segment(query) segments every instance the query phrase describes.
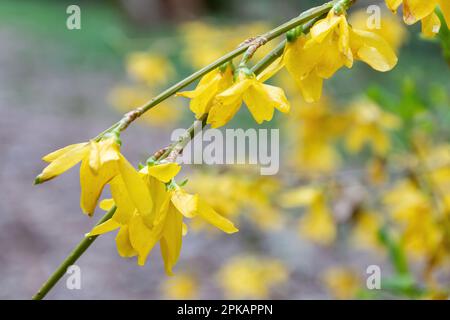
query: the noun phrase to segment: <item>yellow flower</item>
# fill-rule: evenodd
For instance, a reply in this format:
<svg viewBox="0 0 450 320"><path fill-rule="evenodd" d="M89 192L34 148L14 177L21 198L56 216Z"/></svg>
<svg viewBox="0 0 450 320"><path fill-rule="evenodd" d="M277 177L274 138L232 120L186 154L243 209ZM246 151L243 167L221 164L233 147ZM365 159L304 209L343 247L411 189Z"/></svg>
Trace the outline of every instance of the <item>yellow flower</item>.
<svg viewBox="0 0 450 320"><path fill-rule="evenodd" d="M163 291L165 296L170 299L178 299L182 300L191 299L195 299L198 295L198 284L196 280L191 276L187 274L178 274L173 277L169 278L165 280L162 286Z"/></svg>
<svg viewBox="0 0 450 320"><path fill-rule="evenodd" d="M302 35L293 41L288 41L282 61L291 75L295 80L304 98L308 102L318 101L321 97L323 80L332 77L337 70L344 66L351 68L355 59L363 61L376 70L383 72L391 70L397 64L397 58L394 52L386 41L375 33L351 28L348 24L344 14L336 14L332 9L327 17L317 22L311 29L309 35Z"/></svg>
<svg viewBox="0 0 450 320"><path fill-rule="evenodd" d="M145 52L137 52L130 54L127 58L127 70L130 76L139 81L144 82L152 87L156 85L162 85L166 83L172 77L175 72L173 67L169 60L165 57L161 55L152 54Z"/></svg>
<svg viewBox="0 0 450 320"><path fill-rule="evenodd" d="M131 193L127 193L121 181L116 178L111 182L111 191L114 201L108 200L107 204L115 203L117 209L112 218L92 230L88 236L101 234L120 228L116 241L119 254L124 257L138 256L138 264L143 265L154 246L159 242L167 275L172 275L172 270L178 259L181 249L182 235L186 233L186 228L183 223L183 217L190 218L200 217L223 231L227 233L233 233L238 231L231 222L218 214L204 201L196 195L188 194L177 185L173 186L169 183L180 170L180 165L172 163L164 163L159 165L147 166L140 171L140 180L146 182L144 189L150 192L153 205L153 210L149 213L143 214L139 207L143 204L135 202Z"/></svg>
<svg viewBox="0 0 450 320"><path fill-rule="evenodd" d="M381 110L376 104L368 100L361 100L354 103L351 107L352 124L347 135L346 142L347 149L352 152L358 152L363 148L365 144L369 144L377 155L384 156L390 148L390 140L388 132L399 127L401 122L399 118L394 115Z"/></svg>
<svg viewBox="0 0 450 320"><path fill-rule="evenodd" d="M307 206L308 210L299 222L299 233L308 239L319 244L328 245L332 243L336 237L337 230L333 216L327 205L325 197L322 190L314 187L300 187L300 188L290 191L284 194L281 199L281 204L287 208L292 208L302 206Z"/></svg>
<svg viewBox="0 0 450 320"><path fill-rule="evenodd" d="M407 38L407 32L403 24L396 17L392 15L388 15L383 12L381 14L379 27L375 25L372 29L368 24L369 16L365 10L360 10L351 14L349 18L349 22L353 28L373 32L377 34L382 38L385 39L394 50L398 51L401 46Z"/></svg>
<svg viewBox="0 0 450 320"><path fill-rule="evenodd" d="M400 182L384 196L384 201L388 208L391 215L398 224L401 235L401 242L407 252L416 258L427 257L436 252L441 242L443 235L443 231L439 224L434 217L434 210L432 200L417 187L413 182L405 180Z"/></svg>
<svg viewBox="0 0 450 320"><path fill-rule="evenodd" d="M50 163L36 179L36 183L41 183L57 176L75 166L79 162L81 162L80 171L81 196L80 205L84 213L92 215L105 185L115 177L120 175L126 185L127 189L132 190L137 190L137 194L133 191L133 196L136 194L141 200L146 199L147 205L142 207L144 213L150 211L152 203L148 195L138 190L145 184L140 183L137 173L128 161L120 154L118 145L114 137L110 137L99 142L93 141L71 145L46 155L43 160Z"/></svg>
<svg viewBox="0 0 450 320"><path fill-rule="evenodd" d="M201 79L195 90L177 93L177 95L191 99L190 106L191 111L195 113L196 117L200 118L203 114L208 113L212 105L213 100L215 96L221 93L232 85L233 81L233 72L231 64L227 64L224 69L219 68L209 73Z"/></svg>
<svg viewBox="0 0 450 320"><path fill-rule="evenodd" d="M221 268L217 276L219 284L223 290L226 298L231 299L267 299L270 295L270 289L287 281L288 277L288 272L286 268L280 261L267 258L259 258L248 256L243 256L234 258Z"/></svg>
<svg viewBox="0 0 450 320"><path fill-rule="evenodd" d="M382 220L381 215L375 212L367 211L363 210L356 213L354 225L352 231L352 238L353 242L357 247L365 249L380 249L381 247L378 239L379 239L378 233L382 226Z"/></svg>
<svg viewBox="0 0 450 320"><path fill-rule="evenodd" d="M244 101L258 125L264 121L271 121L275 108L282 112L289 112L290 106L284 92L281 88L276 87L264 84L247 68L239 68L236 83L228 89L217 95L210 110L207 122L214 128L222 126L229 122L237 112Z"/></svg>
<svg viewBox="0 0 450 320"><path fill-rule="evenodd" d="M423 34L427 37L431 37L438 33L441 26L440 21L434 11L438 5L442 11L446 21L447 25L450 25L450 2L446 0L386 0L387 7L395 12L403 3L403 15L405 23L410 25L422 20L422 26Z"/></svg>
<svg viewBox="0 0 450 320"><path fill-rule="evenodd" d="M338 299L351 299L355 298L356 293L361 286L361 279L356 276L354 271L344 267L334 267L325 271L325 272L322 278L323 282L330 292L332 296Z"/></svg>

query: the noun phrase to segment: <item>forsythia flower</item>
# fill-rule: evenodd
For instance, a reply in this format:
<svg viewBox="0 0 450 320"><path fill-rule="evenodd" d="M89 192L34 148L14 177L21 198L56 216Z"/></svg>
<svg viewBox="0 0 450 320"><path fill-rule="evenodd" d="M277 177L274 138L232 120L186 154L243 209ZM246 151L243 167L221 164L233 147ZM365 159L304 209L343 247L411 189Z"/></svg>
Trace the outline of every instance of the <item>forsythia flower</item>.
<svg viewBox="0 0 450 320"><path fill-rule="evenodd" d="M244 101L258 125L264 121L270 121L273 116L275 108L282 112L288 112L290 108L289 102L288 102L283 89L262 83L248 68L239 68L237 76L237 81L229 88L216 96L212 106L211 107L207 121L214 128L222 126L229 122L237 112Z"/></svg>
<svg viewBox="0 0 450 320"><path fill-rule="evenodd" d="M285 266L280 262L274 259L250 257L238 257L234 258L224 266L222 268L217 275L218 281L224 292L225 297L231 299L267 299L270 293L270 289L287 281L288 277L288 272Z"/></svg>
<svg viewBox="0 0 450 320"><path fill-rule="evenodd" d="M332 77L336 71L345 65L350 69L353 65L354 60L360 60L368 64L377 71L385 72L390 70L396 65L398 60L395 53L386 41L375 33L351 28L348 24L344 14L336 14L332 9L327 17L317 22L311 29L309 35L302 35L293 41L288 41L283 57L283 61L288 71L295 80L306 102L315 102L321 97L323 80Z"/></svg>
<svg viewBox="0 0 450 320"><path fill-rule="evenodd" d="M379 213L369 211L361 210L356 213L354 224L352 231L352 239L355 246L362 248L376 249L380 249L379 235L378 234L382 226L382 219Z"/></svg>
<svg viewBox="0 0 450 320"><path fill-rule="evenodd" d="M131 77L135 78L136 80L145 82L152 87L159 84L165 84L175 72L172 64L168 61L166 57L159 55L152 54L144 52L136 52L131 54L127 58L127 70Z"/></svg>
<svg viewBox="0 0 450 320"><path fill-rule="evenodd" d="M439 226L434 217L434 213L433 206L430 199L412 182L408 181L402 181L386 194L384 201L388 207L391 215L399 225L401 232L401 241L406 250L415 257L426 257L430 253L436 252L441 242L443 235L443 231Z"/></svg>
<svg viewBox="0 0 450 320"><path fill-rule="evenodd" d="M437 6L441 8L447 24L450 25L450 2L447 0L386 0L387 7L395 12L403 3L403 15L405 23L410 25L415 23L418 21L422 21L422 26L423 34L428 37L431 37L438 33L441 26L440 21L434 11Z"/></svg>
<svg viewBox="0 0 450 320"><path fill-rule="evenodd" d="M200 118L203 114L208 113L212 105L214 99L216 95L221 93L233 84L233 70L231 64L226 64L225 68L219 68L209 73L201 79L195 90L177 93L177 95L191 99L190 106L191 111L195 113L196 117Z"/></svg>
<svg viewBox="0 0 450 320"><path fill-rule="evenodd" d="M111 183L112 200L107 200L102 203L103 209L109 209L114 204L118 207L112 218L92 230L88 236L101 234L119 229L116 239L117 248L120 255L124 257L138 256L138 264L143 265L154 246L159 242L167 274L171 275L173 267L177 261L181 250L182 234L187 232L183 222L183 216L189 218L200 217L227 233L233 233L238 231L230 221L222 217L197 195L188 194L180 187L172 183L173 179L180 169L178 164L170 163L158 164L160 165L146 166L140 171L141 181L145 181L146 185L143 189L150 192L151 198L154 204L151 213L143 214L139 207L144 204L134 201L131 193L127 193L122 182L115 178Z"/></svg>
<svg viewBox="0 0 450 320"><path fill-rule="evenodd" d="M376 104L368 100L356 101L352 107L351 105L352 124L349 130L346 141L346 145L349 151L354 152L360 151L366 143L371 145L374 152L378 155L385 155L390 147L390 139L388 133L389 130L399 128L401 122L399 118L392 114L381 110Z"/></svg>
<svg viewBox="0 0 450 320"><path fill-rule="evenodd" d="M50 163L36 179L36 183L41 183L57 176L71 168L81 161L80 173L81 195L80 205L84 213L92 215L95 209L98 200L105 185L111 181L116 176L121 175L118 179L122 178L127 190L140 189L143 185L137 177L137 173L128 161L119 153L119 146L114 137L98 141L93 141L71 145L51 153L43 157L43 160ZM148 198L148 203L144 211L147 212L151 210L151 199Z"/></svg>
<svg viewBox="0 0 450 320"><path fill-rule="evenodd" d="M301 235L317 243L325 245L331 244L334 240L336 236L337 230L332 214L327 206L325 196L320 189L312 187L300 187L300 188L290 191L284 194L281 199L282 205L287 208L292 208L300 206L308 206L308 210L299 222L299 230Z"/></svg>

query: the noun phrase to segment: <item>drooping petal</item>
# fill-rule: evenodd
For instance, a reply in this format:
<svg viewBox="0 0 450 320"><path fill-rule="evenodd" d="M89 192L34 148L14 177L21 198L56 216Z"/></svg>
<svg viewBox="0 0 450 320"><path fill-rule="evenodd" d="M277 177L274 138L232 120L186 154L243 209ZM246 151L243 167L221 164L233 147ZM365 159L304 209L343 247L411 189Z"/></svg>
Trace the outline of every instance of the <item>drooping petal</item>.
<svg viewBox="0 0 450 320"><path fill-rule="evenodd" d="M437 4L437 0L404 0L403 3L404 19L405 23L409 24L413 24L418 21L421 20L431 14L434 10Z"/></svg>
<svg viewBox="0 0 450 320"><path fill-rule="evenodd" d="M398 59L394 51L386 41L375 33L356 29L351 32L352 49L358 59L367 63L374 69L378 71L385 72L391 70L396 66Z"/></svg>
<svg viewBox="0 0 450 320"><path fill-rule="evenodd" d="M111 161L101 166L96 174L92 171L89 165L89 159L86 157L82 162L80 169L80 182L81 188L80 205L84 213L91 216L94 212L97 205L98 200L102 192L104 187L112 178L118 174L118 168L116 163Z"/></svg>
<svg viewBox="0 0 450 320"><path fill-rule="evenodd" d="M327 41L327 49L322 56L322 60L318 64L316 68L316 72L318 76L324 79L328 79L332 77L338 70L344 66L345 62L345 58L340 51L338 43L335 41Z"/></svg>
<svg viewBox="0 0 450 320"><path fill-rule="evenodd" d="M210 206L206 202L199 198L198 207L198 215L200 216L208 222L226 233L230 233L229 234L237 232L238 230L231 221L225 218L219 214Z"/></svg>
<svg viewBox="0 0 450 320"><path fill-rule="evenodd" d="M210 123L213 128L217 128L226 124L232 119L239 109L242 103L242 98L243 94L253 82L249 79L244 80L239 82L234 85L217 96L216 97L210 110L207 122L209 125Z"/></svg>
<svg viewBox="0 0 450 320"><path fill-rule="evenodd" d="M172 275L172 269L175 265L177 261L180 254L182 243L182 229L183 227L182 216L177 210L174 206L170 205L168 210L162 237L160 242L161 252L164 262L165 266L165 270L168 275Z"/></svg>
<svg viewBox="0 0 450 320"><path fill-rule="evenodd" d="M102 234L110 232L117 229L117 228L121 227L121 224L120 224L116 221L113 219L109 219L101 224L94 227L91 232L87 235L88 237Z"/></svg>
<svg viewBox="0 0 450 320"><path fill-rule="evenodd" d="M136 207L130 197L128 191L127 187L126 187L121 175L118 175L111 180L110 185L111 193L117 208L113 218L117 221L122 224L128 223L135 211Z"/></svg>
<svg viewBox="0 0 450 320"><path fill-rule="evenodd" d="M304 78L306 76L312 72L312 71L322 59L323 54L328 50L327 42L319 44L315 43L307 49L305 47L305 43L307 38L304 36L300 36L295 42L286 44L286 48L285 53L283 57L286 68L291 76L294 78L297 83L300 83Z"/></svg>
<svg viewBox="0 0 450 320"><path fill-rule="evenodd" d="M320 100L322 93L323 84L323 80L320 76L319 77L315 71L308 75L308 76L298 83L298 85L302 95L306 102L310 103L315 102Z"/></svg>
<svg viewBox="0 0 450 320"><path fill-rule="evenodd" d="M271 99L269 95L266 91L264 85L256 80L255 79L252 86L251 86L244 92L243 99L253 117L258 124L260 124L264 121L269 121L273 118L274 110L275 103Z"/></svg>
<svg viewBox="0 0 450 320"><path fill-rule="evenodd" d="M48 159L54 159L42 172L36 179L36 183L41 183L51 179L70 169L83 159L83 158L89 154L88 144L79 144L75 147L69 148L67 152L57 151L44 157L47 161L51 161ZM55 159L55 155L59 155L57 154L61 155Z"/></svg>
<svg viewBox="0 0 450 320"><path fill-rule="evenodd" d="M192 195L186 192L180 188L174 191L171 198L172 203L178 211L186 217L191 218L195 216L197 212L198 208L198 195Z"/></svg>
<svg viewBox="0 0 450 320"><path fill-rule="evenodd" d="M119 168L121 176L128 192L129 197L141 215L151 220L155 217L152 214L153 204L151 196L146 184L144 180L131 164L121 155L119 162Z"/></svg>
<svg viewBox="0 0 450 320"><path fill-rule="evenodd" d="M282 56L278 58L266 68L257 76L257 80L263 83L271 78L277 73L285 66L283 56Z"/></svg>
<svg viewBox="0 0 450 320"><path fill-rule="evenodd" d="M52 162L63 155L72 151L78 149L85 147L89 144L85 142L82 143L74 144L73 144L62 148L48 154L42 158L43 161L48 162Z"/></svg>
<svg viewBox="0 0 450 320"><path fill-rule="evenodd" d="M127 225L123 225L120 229L115 239L118 252L121 257L127 258L132 257L137 255L137 254L136 250L132 247L130 240L129 232L129 228Z"/></svg>
<svg viewBox="0 0 450 320"><path fill-rule="evenodd" d="M92 170L96 173L97 173L101 164L100 157L100 148L99 143L95 142L96 141L91 141L89 145L90 149L89 160L89 165Z"/></svg>
<svg viewBox="0 0 450 320"><path fill-rule="evenodd" d="M138 265L144 266L148 255L155 245L161 238L163 224L158 225L151 229L147 227L142 218L139 214L135 214L130 220L129 227L129 237L131 245L135 249L138 254Z"/></svg>
<svg viewBox="0 0 450 320"><path fill-rule="evenodd" d="M265 90L268 94L271 100L273 101L275 108L284 113L288 113L290 110L290 104L287 98L283 89L274 86L263 84Z"/></svg>
<svg viewBox="0 0 450 320"><path fill-rule="evenodd" d="M176 163L163 163L161 164L156 165L152 166L149 166L148 170L148 174L165 183L167 183L171 180L178 174L181 169L180 165Z"/></svg>

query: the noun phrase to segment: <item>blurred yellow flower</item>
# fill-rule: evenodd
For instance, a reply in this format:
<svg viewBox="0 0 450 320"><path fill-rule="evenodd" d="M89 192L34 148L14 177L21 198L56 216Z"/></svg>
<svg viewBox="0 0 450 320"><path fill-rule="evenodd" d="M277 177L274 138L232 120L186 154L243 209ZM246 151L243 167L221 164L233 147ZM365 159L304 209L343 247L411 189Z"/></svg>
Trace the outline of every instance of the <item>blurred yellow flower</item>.
<svg viewBox="0 0 450 320"><path fill-rule="evenodd" d="M346 146L348 150L354 153L359 152L366 144L371 146L374 153L381 156L385 155L388 151L391 144L390 142L389 131L400 127L401 122L399 118L393 114L383 111L374 103L365 99L363 99L356 102L350 106L350 112L352 123L346 138Z"/></svg>
<svg viewBox="0 0 450 320"><path fill-rule="evenodd" d="M358 291L361 286L361 279L357 277L354 271L344 267L334 267L325 271L322 278L324 284L333 296L338 299L354 299Z"/></svg>
<svg viewBox="0 0 450 320"><path fill-rule="evenodd" d="M162 285L162 290L165 297L169 299L184 300L196 299L198 296L199 287L198 289L198 283L195 278L188 274L184 273L180 273L170 278L165 279Z"/></svg>
<svg viewBox="0 0 450 320"><path fill-rule="evenodd" d="M330 100L323 96L320 101L312 104L307 104L298 100L294 100L295 104L287 121L287 128L290 133L291 144L288 157L295 171L303 176L314 176L318 174L329 173L338 168L341 160L335 145L336 139L340 137L346 128L348 121L347 116L339 113L330 105Z"/></svg>
<svg viewBox="0 0 450 320"><path fill-rule="evenodd" d="M436 221L433 207L432 200L419 189L415 183L405 180L397 183L392 190L389 190L384 198L384 201L388 208L390 213L398 224L401 237L401 242L407 252L417 258L423 258L435 253L441 242L443 234L443 230Z"/></svg>
<svg viewBox="0 0 450 320"><path fill-rule="evenodd" d="M379 231L382 227L383 219L379 213L365 210L359 210L356 214L352 231L352 241L355 246L364 249L368 249L377 250L381 249L379 238Z"/></svg>
<svg viewBox="0 0 450 320"><path fill-rule="evenodd" d="M268 258L260 258L249 256L234 257L222 267L216 276L219 284L223 290L224 294L227 299L268 299L273 288L282 284L288 280L288 271L281 261Z"/></svg>
<svg viewBox="0 0 450 320"><path fill-rule="evenodd" d="M323 245L329 245L336 239L337 228L332 213L329 209L322 189L314 187L301 187L287 192L282 195L280 201L281 205L287 208L293 208L301 206L305 206L308 208L305 214L299 219L299 234L304 237L316 243Z"/></svg>
<svg viewBox="0 0 450 320"><path fill-rule="evenodd" d="M174 76L175 72L174 68L169 60L165 56L144 52L133 52L127 58L126 65L128 74L134 79L153 87L166 84L170 78Z"/></svg>

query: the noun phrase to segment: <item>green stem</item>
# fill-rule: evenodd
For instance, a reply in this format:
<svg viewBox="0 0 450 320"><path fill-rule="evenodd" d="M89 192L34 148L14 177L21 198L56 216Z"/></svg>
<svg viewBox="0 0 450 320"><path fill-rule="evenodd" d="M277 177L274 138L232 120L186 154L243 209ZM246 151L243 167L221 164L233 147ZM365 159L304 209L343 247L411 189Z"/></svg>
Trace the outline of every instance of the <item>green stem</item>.
<svg viewBox="0 0 450 320"><path fill-rule="evenodd" d="M34 300L42 300L46 295L64 275L68 267L74 264L78 259L90 246L94 242L98 236L94 236L90 237L86 237L81 241L79 243L55 271L42 286L36 294L31 298ZM98 225L106 221L112 217L117 207L114 207L109 211L100 219L96 225Z"/></svg>

